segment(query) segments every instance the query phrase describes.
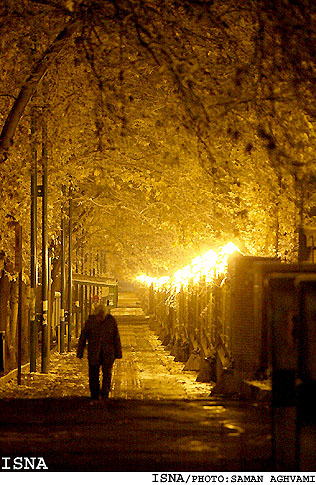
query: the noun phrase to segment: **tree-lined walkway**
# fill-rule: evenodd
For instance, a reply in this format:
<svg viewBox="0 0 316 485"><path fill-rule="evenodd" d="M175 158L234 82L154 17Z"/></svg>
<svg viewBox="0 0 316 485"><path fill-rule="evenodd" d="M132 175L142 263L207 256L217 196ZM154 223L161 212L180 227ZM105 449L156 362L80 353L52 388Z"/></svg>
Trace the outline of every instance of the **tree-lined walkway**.
<svg viewBox="0 0 316 485"><path fill-rule="evenodd" d="M184 363L174 362L174 358L165 351L159 340L149 328L148 324L131 324L125 323L119 325L123 349L123 359L115 361L113 373L111 397L115 399L163 399L208 398L211 390L211 384L196 383L196 372L183 372ZM0 399L13 398L74 397L89 396L88 377L88 367L86 353L82 360L77 359L75 348L69 353L58 354L56 351L51 354L49 374L22 372L22 385L18 386L15 379L0 385Z"/></svg>
<svg viewBox="0 0 316 485"><path fill-rule="evenodd" d="M183 371L184 363L175 362L173 357L166 351L157 337L150 329L148 321L136 302L136 297L133 293L127 294L122 293L119 298L119 307L111 311L117 319L122 342L123 354L123 359L115 362L113 370L112 390L111 397L117 399L161 399L208 398L211 391L211 384L196 383L196 372ZM28 398L89 396L88 377L88 368L86 352L82 360L76 359L76 342L73 342L73 351L60 354L52 351L50 358L50 369L48 374L22 372L22 385L18 386L15 379L0 385L0 398Z"/></svg>
<svg viewBox="0 0 316 485"><path fill-rule="evenodd" d="M270 469L271 463L269 410L262 405L258 406L211 397L211 384L196 383L196 373L183 371L184 364L175 362L152 331L140 308L125 299L124 306L115 310L119 325L123 347L123 359L116 361L113 374L113 385L110 402L91 405L88 386L87 359L78 360L74 351L62 354L52 353L49 374L23 374L21 387L13 381L0 385L0 407L1 421L0 444L3 456L43 456L50 471L128 471L158 471L264 470ZM121 305L124 298L121 294Z"/></svg>

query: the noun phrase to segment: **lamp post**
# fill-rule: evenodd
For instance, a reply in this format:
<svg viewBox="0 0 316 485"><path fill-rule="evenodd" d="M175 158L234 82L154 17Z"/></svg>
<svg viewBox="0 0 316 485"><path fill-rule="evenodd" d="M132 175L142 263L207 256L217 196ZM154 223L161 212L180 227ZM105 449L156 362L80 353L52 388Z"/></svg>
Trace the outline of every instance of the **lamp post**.
<svg viewBox="0 0 316 485"><path fill-rule="evenodd" d="M47 373L49 364L48 360L49 350L48 314L48 239L47 216L47 129L45 120L42 121L42 137L43 135L42 143L42 323L42 364L41 369L42 373Z"/></svg>
<svg viewBox="0 0 316 485"><path fill-rule="evenodd" d="M31 251L30 249L31 257L31 293L30 316L30 372L36 372L37 343L38 335L36 311L37 289L37 199L38 195L37 178L37 155L36 142L33 140L36 132L36 115L33 109L32 116L31 132L33 137L32 150L33 166L31 176Z"/></svg>
<svg viewBox="0 0 316 485"><path fill-rule="evenodd" d="M65 239L66 225L64 209L64 200L66 192L66 188L63 184L62 189L63 199L62 203L61 222L61 293L60 324L60 330L59 334L60 342L60 353L64 353L64 346L65 324Z"/></svg>
<svg viewBox="0 0 316 485"><path fill-rule="evenodd" d="M68 238L68 353L71 349L71 342L72 320L72 302L73 298L72 291L72 259L73 261L72 254L72 250L73 246L72 241L73 219L72 217L73 213L72 196L72 188L70 185L69 190L69 222L68 227L69 231Z"/></svg>

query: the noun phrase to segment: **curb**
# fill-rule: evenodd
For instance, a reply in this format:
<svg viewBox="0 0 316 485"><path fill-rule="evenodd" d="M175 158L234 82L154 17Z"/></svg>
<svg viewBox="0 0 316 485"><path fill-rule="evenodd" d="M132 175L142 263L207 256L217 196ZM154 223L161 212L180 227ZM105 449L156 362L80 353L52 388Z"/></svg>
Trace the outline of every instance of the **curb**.
<svg viewBox="0 0 316 485"><path fill-rule="evenodd" d="M16 377L17 377L18 370L17 367L6 374L2 376L0 376L0 384L2 384L6 383ZM21 367L21 371L26 371L30 373L30 364L29 362L27 363L22 365ZM36 363L36 367L40 365L41 358L37 356ZM57 347L56 345L53 345L51 349L50 348L50 353L55 351ZM75 336L73 340L78 340ZM77 341L76 344L74 345L77 345Z"/></svg>
<svg viewBox="0 0 316 485"><path fill-rule="evenodd" d="M3 376L0 377L0 384L3 384L8 382L16 377L17 377L18 371L17 367L16 369L11 370L11 371ZM30 364L28 363L21 366L21 371L30 369Z"/></svg>
<svg viewBox="0 0 316 485"><path fill-rule="evenodd" d="M266 385L262 383L254 381L248 381L246 380L242 382L242 387L241 394L247 399L264 402L268 402L271 401L272 395L272 390L270 385Z"/></svg>

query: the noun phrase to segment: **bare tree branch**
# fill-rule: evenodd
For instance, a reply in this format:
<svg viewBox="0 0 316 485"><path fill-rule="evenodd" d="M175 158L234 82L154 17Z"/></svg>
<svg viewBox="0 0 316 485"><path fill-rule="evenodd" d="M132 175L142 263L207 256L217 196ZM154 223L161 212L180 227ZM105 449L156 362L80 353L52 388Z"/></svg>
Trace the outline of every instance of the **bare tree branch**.
<svg viewBox="0 0 316 485"><path fill-rule="evenodd" d="M39 84L45 75L49 67L56 58L62 49L68 42L76 31L81 23L80 19L76 19L68 22L64 28L57 36L53 42L34 65L28 77L24 83L5 121L0 137L0 163L2 163L8 158L9 150L12 145L15 132L27 105L32 97L35 93Z"/></svg>
<svg viewBox="0 0 316 485"><path fill-rule="evenodd" d="M0 97L7 97L12 98L16 100L17 99L14 95L8 94L0 94Z"/></svg>
<svg viewBox="0 0 316 485"><path fill-rule="evenodd" d="M54 8L63 12L63 14L64 14L71 17L73 16L73 13L69 10L60 4L51 0L31 0L32 3L41 5L50 6Z"/></svg>

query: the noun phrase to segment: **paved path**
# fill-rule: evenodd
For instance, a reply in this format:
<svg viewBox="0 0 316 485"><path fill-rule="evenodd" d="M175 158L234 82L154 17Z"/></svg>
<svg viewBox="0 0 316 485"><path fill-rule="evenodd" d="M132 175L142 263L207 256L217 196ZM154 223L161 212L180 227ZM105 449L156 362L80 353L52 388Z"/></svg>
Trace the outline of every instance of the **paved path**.
<svg viewBox="0 0 316 485"><path fill-rule="evenodd" d="M122 294L119 300L120 306L112 312L117 318L122 343L123 359L116 361L113 369L112 388L111 397L117 399L185 399L208 398L212 388L211 384L196 383L196 372L183 371L184 363L175 362L173 357L165 350L157 336L150 329L148 321L139 306L135 303L137 299L134 294ZM86 352L82 360L76 359L76 341L73 341L73 350L62 354L51 352L49 374L40 374L40 361L38 365L38 372L31 374L25 370L22 375L22 385L18 386L15 379L2 385L0 379L0 399L7 398L15 398L72 397L89 395L88 378L88 370Z"/></svg>
<svg viewBox="0 0 316 485"><path fill-rule="evenodd" d="M148 323L132 295L122 295L120 301L121 307L115 311L123 345L123 359L116 361L113 372L113 387L109 403L90 404L86 358L78 360L74 351L62 354L52 353L49 374L33 373L23 373L22 386L17 386L16 380L0 385L0 446L3 456L43 456L50 471L224 471L271 470L270 413L265 406L223 400L210 397L211 384L196 383L196 373L184 372L182 363L175 362L149 327Z"/></svg>
<svg viewBox="0 0 316 485"><path fill-rule="evenodd" d="M149 399L153 400L166 399L187 399L206 398L210 396L212 386L207 383L196 383L196 372L183 371L184 363L175 362L173 357L166 351L159 340L150 329L148 324L136 324L120 323L119 327L122 343L123 359L116 361L113 368L112 389L110 397L117 399ZM50 369L48 374L22 372L22 385L18 386L15 379L0 385L0 399L9 398L29 398L89 396L88 377L88 367L86 353L82 360L77 359L75 348L69 353L60 354L53 351L50 358Z"/></svg>

